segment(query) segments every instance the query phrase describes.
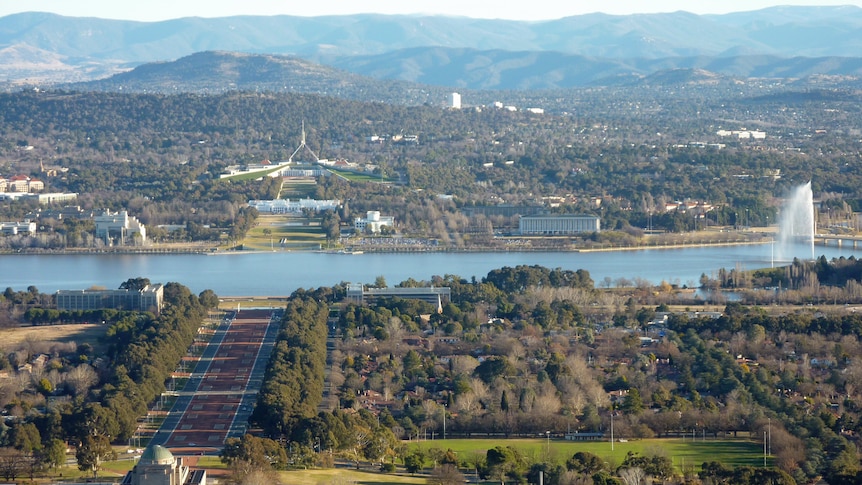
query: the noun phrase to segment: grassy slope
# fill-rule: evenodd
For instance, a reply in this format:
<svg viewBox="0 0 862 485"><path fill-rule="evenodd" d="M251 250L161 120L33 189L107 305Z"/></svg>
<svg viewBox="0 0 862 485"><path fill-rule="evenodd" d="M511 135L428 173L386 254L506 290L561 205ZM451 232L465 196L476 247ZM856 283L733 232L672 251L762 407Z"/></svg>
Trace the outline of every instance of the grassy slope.
<svg viewBox="0 0 862 485"><path fill-rule="evenodd" d="M262 215L258 217L256 226L250 230L243 242L244 248L252 250L284 250L299 249L303 250L318 249L321 244L325 245L326 240L320 225L319 219L312 219L308 225L293 225L306 223L307 219L283 215ZM271 235L264 234L265 229L271 230ZM283 239L287 240L284 244L280 243Z"/></svg>
<svg viewBox="0 0 862 485"><path fill-rule="evenodd" d="M562 464L575 453L579 451L591 452L603 458L613 466L617 466L623 462L628 452L644 454L663 454L671 459L678 470L692 466L699 469L701 464L708 461L719 461L729 466L763 466L762 446L758 443L746 440L717 440L695 441L679 439L647 439L615 444L612 452L610 442L574 442L551 440L550 449L552 460ZM543 439L452 439L429 441L411 445L427 449L434 447L445 450L450 448L462 458L474 453L484 454L490 448L497 446L511 446L519 450L527 457L538 459L546 458L548 442Z"/></svg>

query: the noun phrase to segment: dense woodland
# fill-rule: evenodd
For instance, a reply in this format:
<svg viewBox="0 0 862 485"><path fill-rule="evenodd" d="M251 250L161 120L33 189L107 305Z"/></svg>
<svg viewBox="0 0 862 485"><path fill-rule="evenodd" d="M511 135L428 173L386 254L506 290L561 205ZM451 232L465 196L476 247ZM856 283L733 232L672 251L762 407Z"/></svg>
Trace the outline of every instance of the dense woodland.
<svg viewBox="0 0 862 485"><path fill-rule="evenodd" d="M707 483L805 483L820 475L832 483L855 483L859 478L858 435L862 430L862 411L857 404L862 383L859 361L862 316L840 308L786 307L778 312L731 302L719 316L637 304L635 293L595 289L588 273L521 266L492 271L484 279L469 281L453 275L400 284L450 286L453 298L438 315L432 306L417 300L388 299L369 306L340 303L341 287L296 292L290 301L277 353L273 355L254 417L268 438L291 446L285 466L302 466L314 460L312 453L382 464L402 464L410 470L446 464L496 480L534 481L538 470L544 470L546 483L627 483L625 476L637 472L666 482L683 480L660 452L631 456L622 463L609 463L600 457L576 456L563 463L549 457L529 458L504 445L480 458L420 452L403 444L442 433L445 418L448 436L538 436L549 430L558 438L567 432L607 433L613 413L616 436L630 439L692 435L715 438L748 437L759 442L768 430L771 467L765 470L730 469L715 462L687 472L686 480ZM330 320L335 341L327 371L308 350L325 346L325 315L332 304L340 311Z"/></svg>
<svg viewBox="0 0 862 485"><path fill-rule="evenodd" d="M321 157L373 164L395 184L349 183L335 177L319 181L315 197L348 201L339 219L346 222L370 209L393 214L404 233L436 237L448 244L460 245L495 228L512 228L513 219L464 215L463 208L504 204L544 206L546 210L601 215L603 228L634 232L647 227L677 232L713 225L764 225L777 222L778 200L787 188L809 180L822 203L822 227L844 218L861 204L858 98L826 88L806 93L787 91L776 85L731 90L681 84L677 89L667 86L629 90L609 88L553 92L556 109L543 115L489 108L449 110L426 106L405 107L304 95L233 92L213 96L19 91L0 95L0 173L25 173L44 179L48 190L78 192L84 209L127 209L146 224L187 224L183 238L206 240L224 233L235 239L251 215L242 213L247 199L275 197L279 181L219 182L213 178L225 165L287 159L298 145L303 121L310 147ZM63 247L88 243L63 223L47 221L47 231L38 241L3 242L7 246ZM664 213L664 202L691 199L718 206L700 220L687 213ZM36 209L32 203L2 202L1 218L18 221ZM716 136L718 130L760 129L768 133L765 141ZM40 166L69 169L49 178L40 172ZM417 135L419 143L395 142L391 135ZM563 197L560 207L547 204L550 196ZM372 134L382 137L378 143L365 141ZM727 145L720 149L695 143Z"/></svg>
<svg viewBox="0 0 862 485"><path fill-rule="evenodd" d="M165 308L159 313L103 311L85 314L73 312L44 316L50 309L34 307L28 310L33 318L79 321L85 318L100 317L108 329L98 346L29 341L13 352L0 356L0 369L8 375L0 381L2 404L10 417L0 429L0 454L17 458L1 461L9 466L0 467L0 475L10 480L59 466L64 463L67 444L74 447L80 469L97 472L102 462L114 456L111 443L126 443L136 432L139 417L146 415L148 408L164 391L172 373L188 350L200 326L206 320L206 309L218 304L218 298L209 289L196 296L179 283L167 283L164 287ZM5 297L20 298L25 296L7 290ZM135 277L127 282L133 284L146 280ZM29 364L41 356L38 365ZM28 370L20 371L18 366L28 366Z"/></svg>

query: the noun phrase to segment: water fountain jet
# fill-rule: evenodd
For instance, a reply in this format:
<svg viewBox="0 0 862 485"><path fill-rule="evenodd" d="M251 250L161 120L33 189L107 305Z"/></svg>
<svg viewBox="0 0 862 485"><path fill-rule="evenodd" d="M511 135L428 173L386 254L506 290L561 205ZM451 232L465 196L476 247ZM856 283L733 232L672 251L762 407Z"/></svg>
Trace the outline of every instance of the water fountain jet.
<svg viewBox="0 0 862 485"><path fill-rule="evenodd" d="M793 250L803 243L811 250L807 258L814 259L814 241L815 227L813 197L810 180L808 183L794 187L788 195L782 207L779 222L778 245L776 255L780 261L788 261L797 256Z"/></svg>

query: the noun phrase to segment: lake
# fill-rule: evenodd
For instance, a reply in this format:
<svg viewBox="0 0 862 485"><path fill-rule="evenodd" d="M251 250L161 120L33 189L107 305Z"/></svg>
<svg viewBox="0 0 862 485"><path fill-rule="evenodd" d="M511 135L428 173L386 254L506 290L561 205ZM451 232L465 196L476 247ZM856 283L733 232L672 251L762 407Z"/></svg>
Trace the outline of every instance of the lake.
<svg viewBox="0 0 862 485"><path fill-rule="evenodd" d="M771 266L773 253L770 244L584 253L566 252L484 252L370 253L354 255L305 252L238 253L210 255L188 254L86 254L0 255L3 271L0 277L0 289L10 287L20 291L32 285L45 293L62 289L83 289L93 286L116 287L128 278L145 277L154 282L180 282L196 293L209 288L220 295L247 296L255 295L272 296L288 295L296 289L329 286L342 282L373 283L377 276L383 276L390 286L410 278L428 281L432 276L452 274L480 279L493 269L523 264L575 270L586 269L599 287L606 276L613 280L642 278L656 284L665 281L674 284L696 286L702 274L715 275L720 268L756 269ZM852 247L816 246L815 255L829 258L855 255ZM803 258L810 257L810 246L800 245L787 254L796 254Z"/></svg>

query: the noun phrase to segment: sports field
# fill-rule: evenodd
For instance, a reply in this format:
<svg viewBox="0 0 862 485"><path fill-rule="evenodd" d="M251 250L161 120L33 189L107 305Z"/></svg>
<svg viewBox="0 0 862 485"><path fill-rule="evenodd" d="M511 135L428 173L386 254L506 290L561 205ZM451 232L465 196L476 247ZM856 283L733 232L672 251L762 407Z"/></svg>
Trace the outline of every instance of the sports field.
<svg viewBox="0 0 862 485"><path fill-rule="evenodd" d="M741 466L763 466L763 449L760 443L742 439L732 440L698 439L694 441L690 439L648 439L614 443L613 450L609 441L584 442L538 439L456 439L425 441L412 444L426 450L432 448L451 449L456 452L461 459L477 453L484 455L488 449L497 446L511 446L521 451L526 457L534 459L546 459L549 450L552 461L562 464L576 452L589 452L603 458L612 466L618 466L623 462L628 452L666 456L672 460L675 467L680 471L693 467L698 470L703 462L718 461L732 467Z"/></svg>

